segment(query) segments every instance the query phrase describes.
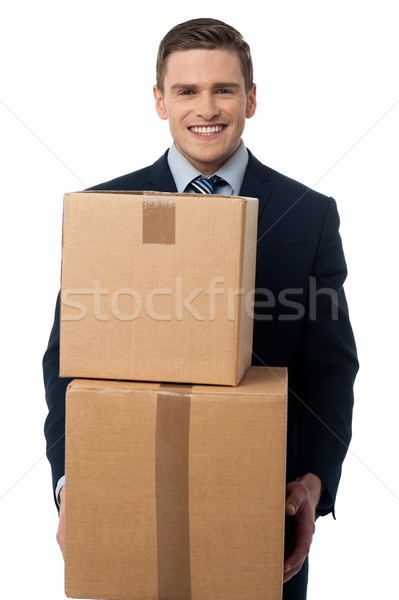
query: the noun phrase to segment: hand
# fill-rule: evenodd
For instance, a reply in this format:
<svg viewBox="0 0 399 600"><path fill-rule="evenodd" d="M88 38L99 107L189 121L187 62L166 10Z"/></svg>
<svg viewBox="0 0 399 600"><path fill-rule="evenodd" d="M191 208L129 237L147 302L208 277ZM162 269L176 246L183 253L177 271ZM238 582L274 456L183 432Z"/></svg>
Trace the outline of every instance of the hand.
<svg viewBox="0 0 399 600"><path fill-rule="evenodd" d="M60 491L59 496L60 501L59 522L56 538L61 550L63 556L64 558L64 545L65 523L65 486L63 486Z"/></svg>
<svg viewBox="0 0 399 600"><path fill-rule="evenodd" d="M287 517L286 522L284 575L283 580L284 583L290 579L299 572L309 552L315 530L315 510L320 498L322 487L322 482L316 475L309 473L287 485L286 512Z"/></svg>

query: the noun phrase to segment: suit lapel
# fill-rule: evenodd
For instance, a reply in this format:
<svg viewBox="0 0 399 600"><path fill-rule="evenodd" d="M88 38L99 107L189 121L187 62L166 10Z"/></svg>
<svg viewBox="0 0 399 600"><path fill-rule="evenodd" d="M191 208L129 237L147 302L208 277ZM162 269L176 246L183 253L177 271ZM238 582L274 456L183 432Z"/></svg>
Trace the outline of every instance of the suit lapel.
<svg viewBox="0 0 399 600"><path fill-rule="evenodd" d="M240 192L241 196L257 197L259 201L258 221L260 221L263 212L270 198L272 191L269 179L267 167L258 161L248 149L249 159L248 164Z"/></svg>
<svg viewBox="0 0 399 600"><path fill-rule="evenodd" d="M150 167L147 178L147 182L149 186L149 190L155 191L172 192L177 192L177 188L171 173L167 160L168 150Z"/></svg>

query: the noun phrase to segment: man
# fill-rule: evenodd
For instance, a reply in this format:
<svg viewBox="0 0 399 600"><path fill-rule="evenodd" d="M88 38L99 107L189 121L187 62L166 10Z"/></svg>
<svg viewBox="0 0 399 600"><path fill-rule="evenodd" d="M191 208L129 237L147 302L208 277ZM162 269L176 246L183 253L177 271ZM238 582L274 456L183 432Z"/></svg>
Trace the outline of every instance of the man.
<svg viewBox="0 0 399 600"><path fill-rule="evenodd" d="M155 107L160 118L168 121L174 145L153 165L92 188L107 190L153 190L174 192L195 191L191 182L198 176L221 176L217 193L258 197L259 205L253 364L287 366L289 375L289 405L287 450L286 553L284 568L284 600L306 598L307 576L307 558L314 531L315 515L334 514L334 504L343 461L350 440L354 381L358 366L355 346L342 285L346 276L346 267L338 231L339 219L334 200L317 193L261 164L245 147L241 138L247 118L252 118L256 110L256 87L253 82L250 48L235 29L215 19L197 19L176 26L161 41L157 61L157 82L154 88ZM44 361L46 396L49 412L45 427L49 459L52 465L55 494L60 500L60 520L57 540L63 550L64 480L64 433L65 389L70 380L58 378L59 344L59 304L58 300L55 319Z"/></svg>

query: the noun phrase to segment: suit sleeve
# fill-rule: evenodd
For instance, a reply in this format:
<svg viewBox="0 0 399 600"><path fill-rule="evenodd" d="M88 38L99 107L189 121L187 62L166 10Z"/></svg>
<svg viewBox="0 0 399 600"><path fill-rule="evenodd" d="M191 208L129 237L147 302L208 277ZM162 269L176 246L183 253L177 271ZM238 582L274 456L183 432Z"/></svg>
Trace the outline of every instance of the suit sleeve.
<svg viewBox="0 0 399 600"><path fill-rule="evenodd" d="M49 340L48 346L43 358L43 373L44 379L46 400L49 412L45 422L44 430L46 439L46 454L51 465L52 473L53 488L54 494L58 480L64 475L65 461L65 399L66 389L72 378L59 378L59 349L60 327L60 295L58 295L56 305L54 321Z"/></svg>
<svg viewBox="0 0 399 600"><path fill-rule="evenodd" d="M308 312L304 330L303 347L304 400L301 404L299 414L297 471L300 473L313 472L321 478L325 486L317 511L321 515L334 513L334 505L343 462L350 443L353 402L353 386L358 367L355 342L349 319L348 308L343 287L347 271L339 230L339 218L335 202L330 198L327 208L323 227L310 278Z"/></svg>

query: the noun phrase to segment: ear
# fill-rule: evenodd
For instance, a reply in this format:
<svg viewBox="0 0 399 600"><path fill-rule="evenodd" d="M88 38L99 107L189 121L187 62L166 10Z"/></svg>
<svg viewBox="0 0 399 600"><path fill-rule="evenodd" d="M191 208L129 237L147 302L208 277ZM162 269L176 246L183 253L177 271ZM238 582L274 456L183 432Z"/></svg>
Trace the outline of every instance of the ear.
<svg viewBox="0 0 399 600"><path fill-rule="evenodd" d="M168 119L168 115L165 107L162 95L160 91L156 85L154 85L153 90L154 97L156 110L158 115L161 119L166 120Z"/></svg>
<svg viewBox="0 0 399 600"><path fill-rule="evenodd" d="M257 104L256 101L256 86L254 83L253 87L248 94L247 98L246 117L247 118L251 118L255 113Z"/></svg>

